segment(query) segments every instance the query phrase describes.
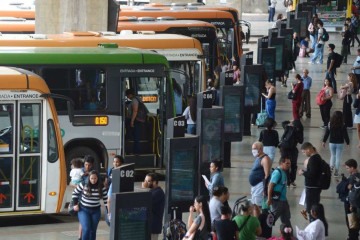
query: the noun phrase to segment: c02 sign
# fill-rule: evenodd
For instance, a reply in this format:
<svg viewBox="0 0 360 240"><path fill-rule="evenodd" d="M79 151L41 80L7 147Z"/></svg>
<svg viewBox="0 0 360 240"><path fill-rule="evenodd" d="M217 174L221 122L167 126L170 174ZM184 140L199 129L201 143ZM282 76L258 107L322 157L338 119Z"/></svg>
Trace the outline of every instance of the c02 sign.
<svg viewBox="0 0 360 240"><path fill-rule="evenodd" d="M120 173L120 177L134 177L134 170L121 170Z"/></svg>

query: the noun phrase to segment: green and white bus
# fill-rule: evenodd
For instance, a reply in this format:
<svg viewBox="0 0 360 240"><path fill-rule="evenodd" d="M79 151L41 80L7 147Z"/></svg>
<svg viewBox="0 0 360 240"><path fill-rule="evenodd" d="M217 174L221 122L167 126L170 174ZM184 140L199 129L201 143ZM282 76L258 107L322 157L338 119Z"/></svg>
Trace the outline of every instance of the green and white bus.
<svg viewBox="0 0 360 240"><path fill-rule="evenodd" d="M164 125L167 119L174 116L174 108L172 88L172 84L168 77L169 69L168 61L164 56L151 51L132 48L119 48L110 44L99 47L85 47L81 48L65 47L61 48L45 47L14 47L0 48L0 65L19 67L29 70L41 76L46 82L53 94L60 94L70 97L74 103L74 120L70 122L65 101L54 101L58 113L67 165L68 173L70 168L70 162L72 158L89 154L95 157L96 163L95 168L108 167L108 161L116 154L125 155L127 162L135 162L135 169L152 169L161 168L165 165L162 160L164 139L163 135ZM133 87L137 96L141 98L149 110L147 121L142 132L140 140L141 153L132 156L133 142L132 138L125 139L126 98L125 90Z"/></svg>

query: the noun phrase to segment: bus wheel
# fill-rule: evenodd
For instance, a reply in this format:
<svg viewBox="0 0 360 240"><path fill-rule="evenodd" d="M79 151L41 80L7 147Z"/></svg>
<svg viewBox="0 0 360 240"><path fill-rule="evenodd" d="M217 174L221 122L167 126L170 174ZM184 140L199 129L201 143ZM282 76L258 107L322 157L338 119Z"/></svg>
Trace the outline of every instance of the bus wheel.
<svg viewBox="0 0 360 240"><path fill-rule="evenodd" d="M90 155L94 157L94 159L95 159L93 168L99 172L100 170L100 163L101 161L97 153L90 148L88 147L77 147L70 149L66 154L66 159L67 179L67 184L69 184L71 179L69 175L71 170L71 160L78 157L82 158L86 155Z"/></svg>

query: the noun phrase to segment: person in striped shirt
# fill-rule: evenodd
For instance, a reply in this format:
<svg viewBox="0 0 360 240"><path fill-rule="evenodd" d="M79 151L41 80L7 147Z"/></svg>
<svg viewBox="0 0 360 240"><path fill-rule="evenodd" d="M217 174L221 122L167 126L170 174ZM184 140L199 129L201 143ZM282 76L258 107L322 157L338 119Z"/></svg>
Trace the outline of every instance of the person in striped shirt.
<svg viewBox="0 0 360 240"><path fill-rule="evenodd" d="M89 173L89 180L87 184L81 183L74 189L72 195L72 199L74 202L74 210L78 211L78 215L79 221L82 227L82 239L91 240L96 240L96 233L98 225L101 215L100 204L100 200L103 199L105 206L107 203L107 189L103 185L100 179L97 171L94 170Z"/></svg>

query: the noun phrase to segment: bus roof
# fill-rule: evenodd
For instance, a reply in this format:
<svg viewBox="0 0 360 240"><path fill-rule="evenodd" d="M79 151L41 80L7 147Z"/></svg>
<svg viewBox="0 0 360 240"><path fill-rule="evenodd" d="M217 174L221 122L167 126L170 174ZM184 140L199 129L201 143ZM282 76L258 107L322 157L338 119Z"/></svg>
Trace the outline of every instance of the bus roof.
<svg viewBox="0 0 360 240"><path fill-rule="evenodd" d="M133 19L129 20L120 17L119 19L118 28L125 29L124 26L130 25L133 26L142 26L151 27L155 26L172 27L195 27L199 26L203 27L207 27L215 29L214 25L204 21L187 19L188 20L176 20L178 19L172 20L158 20L154 19L154 21L142 21L137 18L134 21Z"/></svg>
<svg viewBox="0 0 360 240"><path fill-rule="evenodd" d="M1 7L0 12L0 17L15 17L29 19L35 19L35 10L34 8L26 9L21 9L20 7L16 6L9 6L7 7Z"/></svg>
<svg viewBox="0 0 360 240"><path fill-rule="evenodd" d="M134 7L132 8L124 8L119 11L119 17L126 16L145 17L158 17L165 16L174 17L178 19L225 19L223 18L229 19L233 22L235 21L231 13L225 11L213 10L192 9L170 10L166 10L159 8L148 8Z"/></svg>
<svg viewBox="0 0 360 240"><path fill-rule="evenodd" d="M62 47L64 48L54 47L0 47L0 65L14 65L21 64L25 65L54 64L77 64L81 65L92 64L145 64L143 63L152 64L162 64L168 66L167 59L161 55L147 50L131 48L123 48L85 47L81 48L71 47Z"/></svg>
<svg viewBox="0 0 360 240"><path fill-rule="evenodd" d="M0 19L0 32L3 33L34 33L35 31L35 21L33 20L27 20L23 21L17 20L19 21L11 20L4 20L4 21Z"/></svg>
<svg viewBox="0 0 360 240"><path fill-rule="evenodd" d="M51 93L47 85L43 79L35 74L29 71L20 68L8 67L0 66L0 90L24 90L29 89L37 91L41 93Z"/></svg>
<svg viewBox="0 0 360 240"><path fill-rule="evenodd" d="M40 35L12 34L4 34L0 36L0 47L6 47L4 46L15 47L15 46L22 47L95 47L102 43L115 43L123 47L129 47L154 50L166 56L169 60L180 60L178 53L176 59L174 57L177 48L187 54L182 57L183 60L198 60L198 56L203 54L201 45L199 41L193 38L181 35L173 34L133 34L123 35L119 34L111 36L100 36L100 34L96 32L82 32L78 33L73 33Z"/></svg>

